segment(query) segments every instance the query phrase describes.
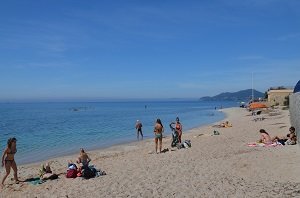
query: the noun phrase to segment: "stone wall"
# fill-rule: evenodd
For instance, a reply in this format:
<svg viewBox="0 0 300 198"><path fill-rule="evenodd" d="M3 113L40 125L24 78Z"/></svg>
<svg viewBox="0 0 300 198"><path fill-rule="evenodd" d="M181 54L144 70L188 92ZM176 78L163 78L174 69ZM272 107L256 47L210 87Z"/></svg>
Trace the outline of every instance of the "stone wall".
<svg viewBox="0 0 300 198"><path fill-rule="evenodd" d="M290 94L290 103L289 108L290 112L290 116L292 127L293 125L296 129L298 140L298 145L300 145L300 93Z"/></svg>

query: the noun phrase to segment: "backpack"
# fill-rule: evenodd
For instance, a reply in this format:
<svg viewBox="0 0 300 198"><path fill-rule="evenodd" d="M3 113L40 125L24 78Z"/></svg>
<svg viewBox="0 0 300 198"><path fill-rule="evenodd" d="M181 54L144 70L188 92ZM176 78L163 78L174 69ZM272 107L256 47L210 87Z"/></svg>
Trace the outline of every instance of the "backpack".
<svg viewBox="0 0 300 198"><path fill-rule="evenodd" d="M76 178L77 176L77 170L73 169L69 169L67 172L66 177L69 178Z"/></svg>
<svg viewBox="0 0 300 198"><path fill-rule="evenodd" d="M185 140L184 142L187 146L188 147L185 146L186 149L187 147L190 148L191 146L191 140Z"/></svg>
<svg viewBox="0 0 300 198"><path fill-rule="evenodd" d="M90 168L89 167L85 167L82 172L82 176L83 178L88 179L95 177L96 175L95 171L94 171Z"/></svg>

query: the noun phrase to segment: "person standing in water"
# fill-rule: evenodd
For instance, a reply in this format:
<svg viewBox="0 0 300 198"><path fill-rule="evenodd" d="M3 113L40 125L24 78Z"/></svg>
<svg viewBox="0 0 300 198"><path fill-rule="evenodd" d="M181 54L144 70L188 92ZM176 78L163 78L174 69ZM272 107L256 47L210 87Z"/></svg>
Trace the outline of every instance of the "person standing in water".
<svg viewBox="0 0 300 198"><path fill-rule="evenodd" d="M139 136L141 133L142 140L143 138L142 127L142 123L138 120L137 120L135 128L136 128L137 132L137 138L139 141Z"/></svg>
<svg viewBox="0 0 300 198"><path fill-rule="evenodd" d="M10 173L11 169L12 168L14 172L14 178L16 183L19 183L17 172L17 166L15 161L14 156L15 155L17 151L16 144L17 141L16 138L9 138L7 142L7 146L3 153L2 158L2 167L5 167L6 173L2 180L1 185L1 189L4 185L4 183L6 179Z"/></svg>
<svg viewBox="0 0 300 198"><path fill-rule="evenodd" d="M159 149L160 153L159 151L160 154L162 150L162 134L164 130L164 128L160 119L157 119L154 127L155 141L155 149L157 154L158 152L157 153L158 145L158 141L159 143Z"/></svg>

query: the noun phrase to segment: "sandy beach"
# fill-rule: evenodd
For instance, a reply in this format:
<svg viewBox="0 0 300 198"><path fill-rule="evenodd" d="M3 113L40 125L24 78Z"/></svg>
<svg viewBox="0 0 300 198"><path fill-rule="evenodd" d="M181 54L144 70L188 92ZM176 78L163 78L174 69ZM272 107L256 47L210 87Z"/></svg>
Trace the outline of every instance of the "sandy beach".
<svg viewBox="0 0 300 198"><path fill-rule="evenodd" d="M146 140L112 147L107 149L88 152L94 165L102 170L106 171L107 175L87 180L80 178L68 179L62 174L57 180L49 181L39 185L33 185L29 183L14 184L11 174L7 180L5 188L1 192L0 197L82 197L217 197L300 197L300 151L298 145L291 146L261 147L248 147L247 143L254 142L259 139L259 129L264 128L271 136L280 135L286 135L290 126L289 111L280 110L280 114L272 116L264 114L265 120L254 122L252 117L245 109L235 108L221 110L227 115L226 119L234 125L230 128L213 128L212 125L197 128L183 134L183 140L188 139L192 141L192 147L188 149L174 149L161 154L154 154L154 140ZM47 160L52 162L51 168L56 173L66 173L68 159L76 161L77 155L74 155ZM37 177L40 164L45 162L19 166L19 176L21 180L33 177ZM163 148L170 148L171 137L163 138ZM212 136L214 130L218 130L220 135ZM5 169L1 168L1 178Z"/></svg>

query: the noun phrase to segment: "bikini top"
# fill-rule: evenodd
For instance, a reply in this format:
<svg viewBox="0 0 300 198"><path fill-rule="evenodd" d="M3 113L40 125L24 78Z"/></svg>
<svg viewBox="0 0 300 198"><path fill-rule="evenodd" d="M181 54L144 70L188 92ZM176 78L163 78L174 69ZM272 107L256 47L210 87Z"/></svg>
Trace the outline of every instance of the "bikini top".
<svg viewBox="0 0 300 198"><path fill-rule="evenodd" d="M180 124L176 123L176 129L179 130L180 128Z"/></svg>
<svg viewBox="0 0 300 198"><path fill-rule="evenodd" d="M14 151L13 152L10 148L10 152L6 153L9 154L16 154L17 150L17 149Z"/></svg>

